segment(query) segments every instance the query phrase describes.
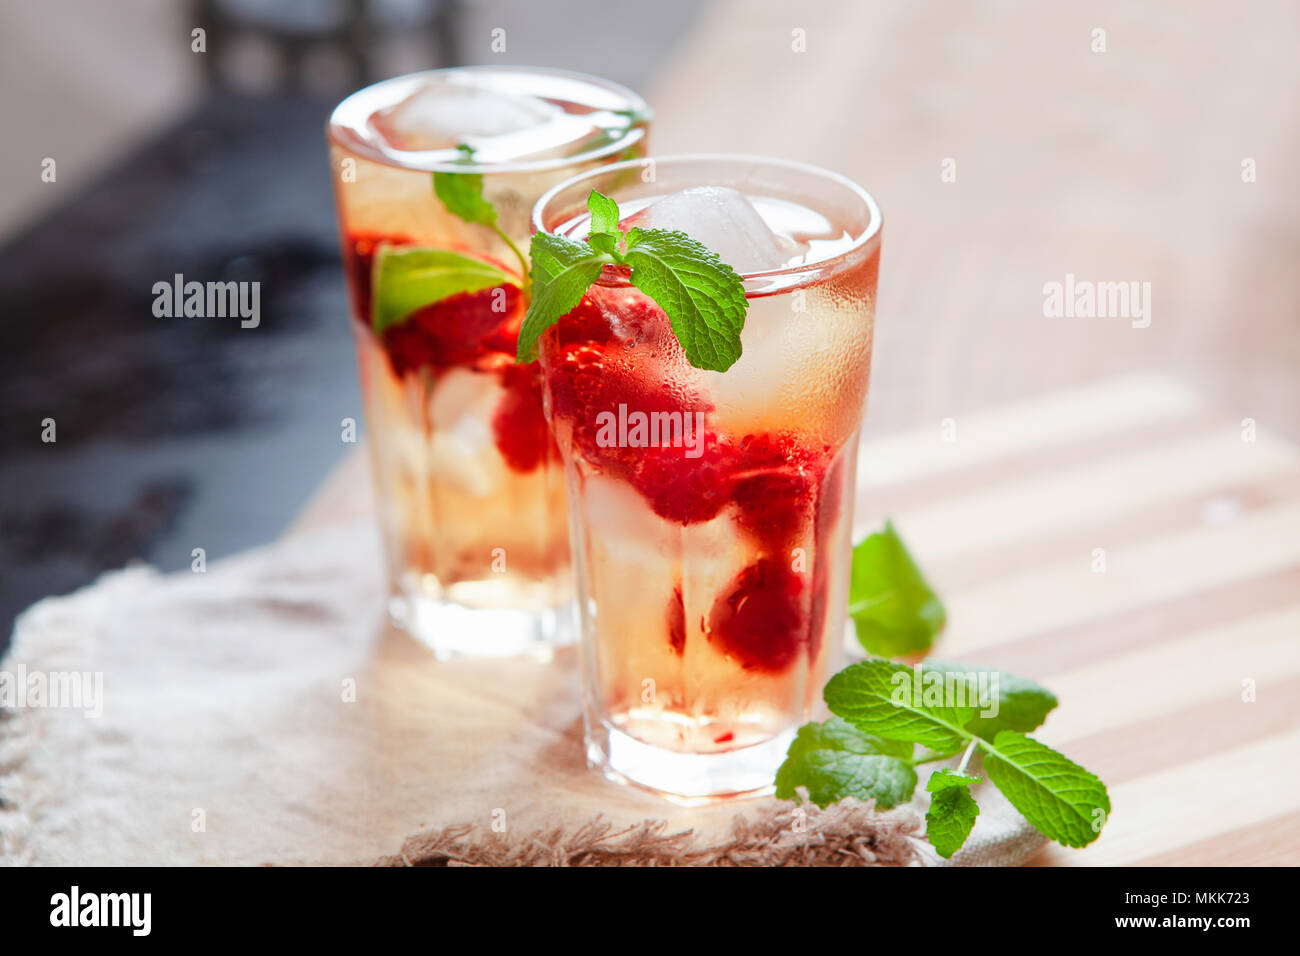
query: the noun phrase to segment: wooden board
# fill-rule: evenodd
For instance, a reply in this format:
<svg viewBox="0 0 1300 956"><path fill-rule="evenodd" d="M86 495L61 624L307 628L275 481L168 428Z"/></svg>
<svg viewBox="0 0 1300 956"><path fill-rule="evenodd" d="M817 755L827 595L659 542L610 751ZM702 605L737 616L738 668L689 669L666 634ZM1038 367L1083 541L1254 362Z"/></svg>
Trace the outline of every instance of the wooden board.
<svg viewBox="0 0 1300 956"><path fill-rule="evenodd" d="M1047 850L1036 862L1056 865L1300 862L1300 557L1300 448L1264 430L1244 439L1241 422L1208 406L1178 382L1141 374L976 413L957 420L957 441L945 442L940 428L865 444L857 514L863 531L880 515L891 515L948 605L951 624L939 648L944 657L1004 668L1038 679L1059 695L1061 705L1037 736L1097 772L1110 787L1114 811L1102 837L1085 851Z"/></svg>

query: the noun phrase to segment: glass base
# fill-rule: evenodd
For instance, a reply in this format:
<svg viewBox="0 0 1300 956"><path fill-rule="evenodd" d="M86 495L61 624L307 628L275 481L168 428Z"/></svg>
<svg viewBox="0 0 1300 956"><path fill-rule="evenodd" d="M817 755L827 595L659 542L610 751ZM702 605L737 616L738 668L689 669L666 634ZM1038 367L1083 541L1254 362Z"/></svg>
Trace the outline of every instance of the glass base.
<svg viewBox="0 0 1300 956"><path fill-rule="evenodd" d="M552 661L556 649L574 643L578 637L572 605L532 611L509 609L478 609L432 598L423 593L404 591L390 596L388 604L389 616L395 626L405 631L430 649L439 661L461 656L490 657L528 656L541 661Z"/></svg>
<svg viewBox="0 0 1300 956"><path fill-rule="evenodd" d="M795 735L793 728L759 744L720 753L695 754L678 752L644 743L619 730L602 725L587 734L587 764L612 781L649 790L673 802L686 806L699 806L720 800L770 795L774 790L774 778Z"/></svg>

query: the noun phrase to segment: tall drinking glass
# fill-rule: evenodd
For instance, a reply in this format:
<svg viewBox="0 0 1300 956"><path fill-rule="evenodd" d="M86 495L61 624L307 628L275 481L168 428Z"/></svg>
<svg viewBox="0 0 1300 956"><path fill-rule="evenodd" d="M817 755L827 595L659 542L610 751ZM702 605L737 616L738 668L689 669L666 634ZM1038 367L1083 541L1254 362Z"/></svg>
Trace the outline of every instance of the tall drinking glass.
<svg viewBox="0 0 1300 956"><path fill-rule="evenodd" d="M525 264L531 207L542 193L568 176L644 153L648 114L644 100L623 87L580 74L529 68L466 67L397 77L363 89L340 103L329 122L328 135L379 516L391 578L390 615L440 655L539 653L575 640L562 467L542 414L539 368L515 363L515 342L525 306ZM479 190L492 215L463 215ZM469 280L475 288L448 295Z"/></svg>
<svg viewBox="0 0 1300 956"><path fill-rule="evenodd" d="M547 412L567 470L573 555L582 629L583 688L588 762L608 776L687 801L768 790L796 729L818 709L821 690L841 652L846 620L856 448L868 385L880 243L881 214L870 194L838 175L800 164L740 156L683 156L616 164L573 178L545 194L534 209L533 228L580 240L588 229L587 197L594 188L618 201L623 225L679 229L713 249L742 275L748 304L740 359L724 373L691 367L662 310L611 266L575 309L540 339Z"/></svg>

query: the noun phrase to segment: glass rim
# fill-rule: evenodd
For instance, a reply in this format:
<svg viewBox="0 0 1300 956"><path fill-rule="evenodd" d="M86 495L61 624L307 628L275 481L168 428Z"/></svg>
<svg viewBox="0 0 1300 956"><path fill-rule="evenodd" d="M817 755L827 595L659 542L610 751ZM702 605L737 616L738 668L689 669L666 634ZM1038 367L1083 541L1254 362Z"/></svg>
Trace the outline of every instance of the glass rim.
<svg viewBox="0 0 1300 956"><path fill-rule="evenodd" d="M488 65L484 64L447 67L406 73L376 81L350 93L334 107L326 124L327 139L333 144L358 154L365 158L394 168L424 172L474 173L488 175L499 173L545 172L614 155L644 140L654 113L643 97L627 87L614 81L577 71L522 65ZM495 163L478 163L471 161L431 161L404 163L363 141L359 143L339 136L338 130L355 128L350 124L339 122L340 115L357 106L357 101L387 84L412 83L419 78L462 73L482 73L542 75L576 81L619 95L627 101L627 108L642 118L618 138L599 147L566 156ZM420 155L441 150L411 151Z"/></svg>
<svg viewBox="0 0 1300 956"><path fill-rule="evenodd" d="M578 185L585 180L642 166L652 161L656 166L702 162L763 165L797 172L827 180L847 189L863 203L870 216L866 227L850 246L825 259L764 270L736 271L742 280L778 278L831 269L848 258L857 255L879 237L883 224L883 216L875 199L866 189L842 174L805 162L761 155L737 153L676 153L663 156L647 156L604 165L578 174L552 187L542 194L534 205L531 218L533 232L555 233L545 225L544 215L546 208L559 194Z"/></svg>

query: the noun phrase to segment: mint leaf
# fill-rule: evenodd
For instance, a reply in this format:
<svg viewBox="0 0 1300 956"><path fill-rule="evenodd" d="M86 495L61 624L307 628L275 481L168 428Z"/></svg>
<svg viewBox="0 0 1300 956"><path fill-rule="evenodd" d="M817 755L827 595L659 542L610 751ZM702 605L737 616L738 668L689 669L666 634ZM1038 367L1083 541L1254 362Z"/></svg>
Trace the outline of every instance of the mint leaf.
<svg viewBox="0 0 1300 956"><path fill-rule="evenodd" d="M915 672L905 665L878 659L853 664L833 676L824 688L824 698L832 713L844 718L860 730L891 740L919 743L940 753L953 751L963 746L971 737L962 728L975 715L972 707L949 706L943 699L943 687L918 687Z"/></svg>
<svg viewBox="0 0 1300 956"><path fill-rule="evenodd" d="M735 271L704 245L678 231L636 228L628 231L622 260L631 267L631 282L664 310L690 364L700 369L726 371L741 355L740 335L745 319L747 304L742 281Z"/></svg>
<svg viewBox="0 0 1300 956"><path fill-rule="evenodd" d="M397 324L419 308L463 292L471 292L506 284L515 284L515 278L490 263L447 250L417 247L396 247L380 245L373 265L372 320L375 333L381 333L390 326Z"/></svg>
<svg viewBox="0 0 1300 956"><path fill-rule="evenodd" d="M991 744L984 743L984 768L989 778L1025 818L1046 837L1071 847L1082 847L1096 839L1110 811L1110 803L1105 786L1096 776L1051 748L1016 731L1002 731Z"/></svg>
<svg viewBox="0 0 1300 956"><path fill-rule="evenodd" d="M988 692L993 692L996 682L996 693L993 699L985 704L975 703L979 711L990 710L996 702L996 716L984 717L978 715L965 728L977 736L991 740L1002 730L1031 731L1041 725L1050 711L1059 704L1054 694L1033 681L1005 671L937 660L927 660L918 667L925 672L941 672L959 679L964 678L970 687L970 701L977 701L982 680Z"/></svg>
<svg viewBox="0 0 1300 956"><path fill-rule="evenodd" d="M498 225L498 212L483 196L483 174L468 172L433 172L433 183L435 194L449 212L466 222L490 228L511 251L519 263L525 297L530 294L527 262L517 245ZM469 162L474 156L474 149L464 143L456 147L463 155L462 162Z"/></svg>
<svg viewBox="0 0 1300 956"><path fill-rule="evenodd" d="M690 363L698 368L725 372L741 355L740 335L748 305L741 278L710 249L678 231L634 228L624 235L622 252L618 247L620 214L615 201L593 190L587 199L592 222L586 243L544 233L534 235L531 250L533 261L531 279L535 293L519 335L518 360L529 361L536 356L536 343L541 334L576 305L607 263L629 266L631 282L662 308Z"/></svg>
<svg viewBox="0 0 1300 956"><path fill-rule="evenodd" d="M822 723L809 723L799 729L776 776L776 796L780 799L795 800L797 787L805 787L812 802L823 808L843 798L874 799L878 807L887 809L911 799L917 782L916 773L909 760L913 745L885 741L862 732L840 718L832 718Z"/></svg>
<svg viewBox="0 0 1300 956"><path fill-rule="evenodd" d="M519 333L516 358L522 363L536 359L536 343L541 334L576 306L593 283L598 279L604 264L614 261L612 257L585 244L547 233L537 233L532 236L530 250L533 294Z"/></svg>
<svg viewBox="0 0 1300 956"><path fill-rule="evenodd" d="M589 235L587 241L594 248L602 252L611 253L615 250L620 236L619 227L620 213L615 201L593 189L588 198L587 204L591 215Z"/></svg>
<svg viewBox="0 0 1300 956"><path fill-rule="evenodd" d="M954 787L967 787L981 782L982 778L972 775L945 768L941 768L933 772L927 783L926 792L937 792Z"/></svg>
<svg viewBox="0 0 1300 956"><path fill-rule="evenodd" d="M483 197L483 174L467 172L461 173L433 172L434 193L450 213L467 222L491 227L496 225L498 219L497 210ZM461 149L469 157L473 153L466 147Z"/></svg>
<svg viewBox="0 0 1300 956"><path fill-rule="evenodd" d="M948 860L965 842L973 827L980 808L965 785L954 785L939 789L934 795L926 815L927 837L938 854ZM933 789L928 785L927 790Z"/></svg>
<svg viewBox="0 0 1300 956"><path fill-rule="evenodd" d="M891 523L887 521L884 530L864 538L853 550L850 589L849 616L853 619L858 640L869 653L889 657L894 657L927 651L946 623L946 610L926 581Z"/></svg>

